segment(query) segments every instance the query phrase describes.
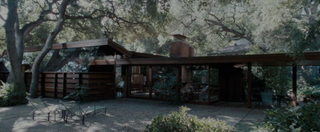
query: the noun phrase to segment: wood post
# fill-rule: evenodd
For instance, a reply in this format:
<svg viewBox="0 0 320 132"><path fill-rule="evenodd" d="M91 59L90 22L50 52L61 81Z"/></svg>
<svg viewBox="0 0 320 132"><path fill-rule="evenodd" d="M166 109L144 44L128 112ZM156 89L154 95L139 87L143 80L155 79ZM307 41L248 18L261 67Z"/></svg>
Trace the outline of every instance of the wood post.
<svg viewBox="0 0 320 132"><path fill-rule="evenodd" d="M152 67L151 66L147 66L146 68L146 72L147 76L146 74L147 81L146 79L147 83L146 81L147 88L149 89L149 97L151 100L152 96L152 91L153 93L152 88Z"/></svg>
<svg viewBox="0 0 320 132"><path fill-rule="evenodd" d="M247 68L248 66L248 71L247 75L248 73L247 77L248 87L247 91L248 93L247 102L247 106L250 110L252 108L252 104L251 100L252 94L252 70L251 72L252 67L250 62L249 61Z"/></svg>
<svg viewBox="0 0 320 132"><path fill-rule="evenodd" d="M297 94L297 65L293 65L292 68L292 93L293 91L292 96L292 103L295 108L298 104L297 103L297 96L296 98Z"/></svg>
<svg viewBox="0 0 320 132"><path fill-rule="evenodd" d="M66 95L66 73L63 73L63 99Z"/></svg>
<svg viewBox="0 0 320 132"><path fill-rule="evenodd" d="M54 75L55 73L54 78L54 99L58 98L57 97L57 73L55 71Z"/></svg>
<svg viewBox="0 0 320 132"><path fill-rule="evenodd" d="M182 71L182 67L181 69L182 65L178 65L177 67L178 69L177 78L176 87L176 91L178 95L177 98L178 96L178 101L180 101L181 91L181 84L182 78L181 77Z"/></svg>
<svg viewBox="0 0 320 132"><path fill-rule="evenodd" d="M212 88L213 89L210 84L211 84L210 79L211 81L211 70L210 65L206 66L208 67L208 92L209 90L208 94L208 98L207 96L209 105L210 103L211 99L210 101L211 92Z"/></svg>
<svg viewBox="0 0 320 132"><path fill-rule="evenodd" d="M40 73L41 77L41 96L44 97L46 97L44 95L45 91L43 90L45 90L44 86L45 87L44 83L45 79L45 73Z"/></svg>
<svg viewBox="0 0 320 132"><path fill-rule="evenodd" d="M124 94L125 92L125 97L128 97L129 95L129 90L130 92L129 87L129 79L130 71L129 73L130 69L129 71L129 66L124 66L126 75L125 76L125 80L124 78L125 83Z"/></svg>

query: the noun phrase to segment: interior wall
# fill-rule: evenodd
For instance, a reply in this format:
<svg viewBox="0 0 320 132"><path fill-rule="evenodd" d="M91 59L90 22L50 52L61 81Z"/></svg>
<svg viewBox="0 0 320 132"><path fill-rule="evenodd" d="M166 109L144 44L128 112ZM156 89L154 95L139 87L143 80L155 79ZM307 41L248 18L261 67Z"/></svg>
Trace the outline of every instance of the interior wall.
<svg viewBox="0 0 320 132"><path fill-rule="evenodd" d="M219 78L220 96L220 100L223 101L232 101L237 102L242 100L242 97L244 88L244 84L243 73L241 68L236 68L232 66L234 65L228 65L221 67L219 70Z"/></svg>

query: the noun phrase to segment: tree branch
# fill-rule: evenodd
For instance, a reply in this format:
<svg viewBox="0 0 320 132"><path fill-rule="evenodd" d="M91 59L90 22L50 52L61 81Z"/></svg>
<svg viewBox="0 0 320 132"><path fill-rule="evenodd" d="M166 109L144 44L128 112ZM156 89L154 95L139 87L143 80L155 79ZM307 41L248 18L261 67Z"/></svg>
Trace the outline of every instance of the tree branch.
<svg viewBox="0 0 320 132"><path fill-rule="evenodd" d="M145 22L132 22L125 19L116 15L114 12L101 10L100 9L96 9L88 15L78 16L76 16L66 15L66 19L74 19L72 20L81 19L100 19L105 17L109 18L115 22L119 24L119 23L124 22L134 24L140 24ZM93 16L97 13L99 13L102 15L95 16Z"/></svg>
<svg viewBox="0 0 320 132"><path fill-rule="evenodd" d="M5 21L5 20L1 14L0 15L0 19L4 21Z"/></svg>
<svg viewBox="0 0 320 132"><path fill-rule="evenodd" d="M58 21L55 27L52 32L51 32L47 38L46 42L43 49L41 50L39 54L35 59L34 63L32 67L32 73L35 73L33 74L32 75L33 80L32 78L30 89L30 97L33 98L37 97L37 94L39 71L40 64L45 56L52 48L52 46L53 42L57 35L61 30L64 24L65 19L65 15L67 6L71 0L63 0L60 6L59 11L59 16Z"/></svg>
<svg viewBox="0 0 320 132"><path fill-rule="evenodd" d="M52 5L58 1L59 0L53 0L51 3L47 1L47 2L49 9L47 10L42 11L39 16L39 17L36 21L32 22L29 23L23 26L21 30L22 34L25 35L32 31L35 28L44 22L45 22L45 21L44 17L48 14L53 12L52 9Z"/></svg>
<svg viewBox="0 0 320 132"><path fill-rule="evenodd" d="M233 29L231 29L225 25L220 22L215 21L213 20L205 19L205 20L209 25L214 26L218 26L220 27L222 31L231 33L235 35L235 37L240 37L248 39L247 38L245 35L245 34L239 32Z"/></svg>

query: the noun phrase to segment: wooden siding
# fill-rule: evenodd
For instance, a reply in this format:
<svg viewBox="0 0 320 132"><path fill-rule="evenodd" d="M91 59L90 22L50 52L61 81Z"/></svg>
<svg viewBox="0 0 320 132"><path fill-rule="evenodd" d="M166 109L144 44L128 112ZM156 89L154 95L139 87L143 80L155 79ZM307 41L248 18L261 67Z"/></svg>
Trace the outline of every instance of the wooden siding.
<svg viewBox="0 0 320 132"><path fill-rule="evenodd" d="M38 94L39 96L55 98L59 98L61 99L75 90L76 90L77 84L81 84L90 88L88 92L89 96L87 97L87 101L108 99L115 98L116 91L115 90L115 72L101 73L73 73L47 72L43 72L45 73L40 73L39 77ZM32 73L25 73L25 80L27 93L29 91L32 75ZM10 72L0 72L0 80L5 82Z"/></svg>

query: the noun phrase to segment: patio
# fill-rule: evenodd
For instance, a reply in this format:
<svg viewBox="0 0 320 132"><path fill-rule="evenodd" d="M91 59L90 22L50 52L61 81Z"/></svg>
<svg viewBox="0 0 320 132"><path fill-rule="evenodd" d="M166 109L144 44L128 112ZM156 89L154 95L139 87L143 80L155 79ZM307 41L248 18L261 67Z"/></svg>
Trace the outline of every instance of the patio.
<svg viewBox="0 0 320 132"><path fill-rule="evenodd" d="M50 122L47 121L47 115L35 115L35 121L32 120L32 108L29 104L10 107L0 107L0 131L74 131L143 131L146 125L151 123L152 118L153 118L159 114L167 115L172 111L179 111L179 105L170 105L165 102L138 99L120 98L114 100L107 100L85 103L80 106L85 107L91 105L102 105L107 106L107 112L106 116L97 115L93 117L86 118L85 125L82 125L80 119L76 120L68 120L68 123L62 122L61 115L57 115L57 120L54 122L54 116L52 113ZM254 130L254 124L264 119L263 111L267 108L265 107L253 107L252 109L248 109L246 105L242 102L220 102L213 105L207 105L185 104L188 108L191 108L190 115L196 115L199 119L206 117L228 121L229 124L239 128L238 131L245 131ZM49 102L51 111L55 109L59 103L59 99L47 98L43 98L43 100Z"/></svg>

